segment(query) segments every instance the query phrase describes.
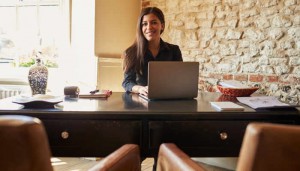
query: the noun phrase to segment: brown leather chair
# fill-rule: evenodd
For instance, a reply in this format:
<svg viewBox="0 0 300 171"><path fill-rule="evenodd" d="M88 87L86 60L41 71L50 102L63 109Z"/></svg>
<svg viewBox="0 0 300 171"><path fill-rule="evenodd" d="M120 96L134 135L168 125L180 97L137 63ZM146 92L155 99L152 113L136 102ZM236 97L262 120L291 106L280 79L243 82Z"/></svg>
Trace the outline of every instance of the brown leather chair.
<svg viewBox="0 0 300 171"><path fill-rule="evenodd" d="M51 154L46 133L42 122L37 118L27 116L5 115L7 116L2 115L0 118L0 170L11 171L54 171L50 161L51 157ZM126 144L121 147L102 160L92 168L89 170L94 171L141 171L141 165L139 146L134 144Z"/></svg>
<svg viewBox="0 0 300 171"><path fill-rule="evenodd" d="M48 142L47 136L43 126L39 119L26 116L15 116L9 115L5 116L1 115L0 118L0 170L11 171L52 171L53 169L51 165L50 157L51 155Z"/></svg>
<svg viewBox="0 0 300 171"><path fill-rule="evenodd" d="M130 144L125 144L114 152L109 155L103 159L97 164L92 168L88 171L139 171L141 170L141 166L140 151L138 145Z"/></svg>
<svg viewBox="0 0 300 171"><path fill-rule="evenodd" d="M175 144L171 143L164 143L160 145L156 169L158 171L204 171L205 169L192 160L189 156L179 149Z"/></svg>
<svg viewBox="0 0 300 171"><path fill-rule="evenodd" d="M247 127L244 137L237 165L237 171L288 171L296 171L300 170L300 164L299 160L300 156L300 126L286 125L266 123L250 123ZM174 144L168 143L160 146L157 164L157 170L171 171L176 169L177 166L183 168L178 170L195 170L200 171L205 170L200 164L195 162L191 159Z"/></svg>
<svg viewBox="0 0 300 171"><path fill-rule="evenodd" d="M270 170L275 171L293 171L300 170L300 126L284 125L279 124L263 123L252 123L247 126L246 132L243 141L237 166L237 171L266 171Z"/></svg>

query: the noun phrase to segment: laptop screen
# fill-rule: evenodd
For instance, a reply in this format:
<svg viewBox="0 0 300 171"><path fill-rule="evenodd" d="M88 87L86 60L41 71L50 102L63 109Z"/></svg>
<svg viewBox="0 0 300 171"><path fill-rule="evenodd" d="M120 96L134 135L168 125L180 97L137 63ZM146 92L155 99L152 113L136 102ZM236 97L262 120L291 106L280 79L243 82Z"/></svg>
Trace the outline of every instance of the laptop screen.
<svg viewBox="0 0 300 171"><path fill-rule="evenodd" d="M152 61L148 63L148 98L151 99L191 99L197 97L198 93L198 88L199 66L199 62L193 62L171 61Z"/></svg>

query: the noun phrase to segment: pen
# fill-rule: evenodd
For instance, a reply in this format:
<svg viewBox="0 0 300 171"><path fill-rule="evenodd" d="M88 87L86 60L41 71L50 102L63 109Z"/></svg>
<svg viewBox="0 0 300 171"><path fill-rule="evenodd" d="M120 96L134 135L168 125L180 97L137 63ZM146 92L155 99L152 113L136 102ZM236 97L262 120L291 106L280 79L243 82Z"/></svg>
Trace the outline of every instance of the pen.
<svg viewBox="0 0 300 171"><path fill-rule="evenodd" d="M100 91L97 89L89 92L91 93L89 94L94 94Z"/></svg>

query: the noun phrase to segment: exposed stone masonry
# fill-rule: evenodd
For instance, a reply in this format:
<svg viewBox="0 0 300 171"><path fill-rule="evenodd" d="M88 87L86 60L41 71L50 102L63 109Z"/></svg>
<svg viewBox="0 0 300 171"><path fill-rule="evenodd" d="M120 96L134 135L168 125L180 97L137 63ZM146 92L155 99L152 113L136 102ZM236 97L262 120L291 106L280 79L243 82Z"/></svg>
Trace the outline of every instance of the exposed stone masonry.
<svg viewBox="0 0 300 171"><path fill-rule="evenodd" d="M183 55L184 61L200 61L200 68L199 89L205 91L216 91L216 85L218 81L235 79L242 82L250 86L260 86L260 92L269 95L274 95L293 103L300 101L300 0L142 0L143 7L150 6L156 6L164 11L166 18L166 28L162 37L166 41L179 45Z"/></svg>

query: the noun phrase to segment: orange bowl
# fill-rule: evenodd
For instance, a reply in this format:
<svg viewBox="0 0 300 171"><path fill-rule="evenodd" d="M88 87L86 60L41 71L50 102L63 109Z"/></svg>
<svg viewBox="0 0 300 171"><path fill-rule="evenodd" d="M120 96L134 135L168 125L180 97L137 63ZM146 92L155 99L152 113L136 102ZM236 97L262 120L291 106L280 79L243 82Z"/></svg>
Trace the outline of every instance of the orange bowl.
<svg viewBox="0 0 300 171"><path fill-rule="evenodd" d="M238 102L237 98L236 97L223 94L220 96L219 97L217 100L218 101L225 101Z"/></svg>
<svg viewBox="0 0 300 171"><path fill-rule="evenodd" d="M259 89L258 87L246 88L233 88L225 87L218 85L217 86L217 87L222 94L236 97L240 97L249 96Z"/></svg>

